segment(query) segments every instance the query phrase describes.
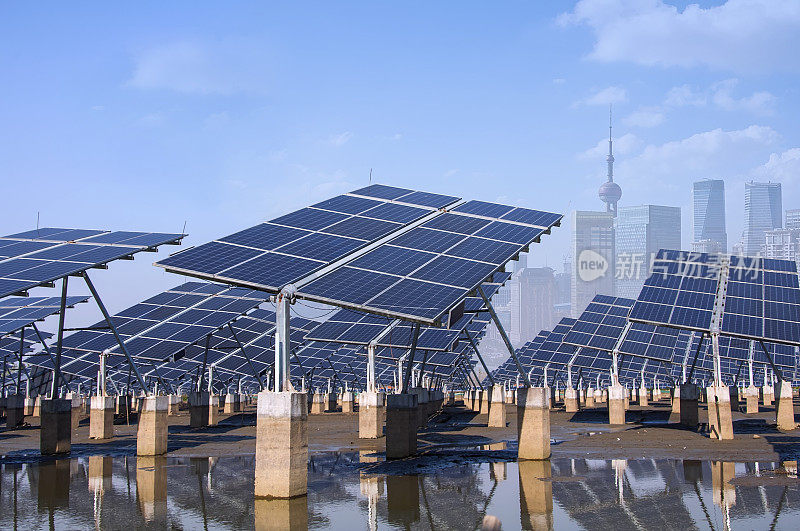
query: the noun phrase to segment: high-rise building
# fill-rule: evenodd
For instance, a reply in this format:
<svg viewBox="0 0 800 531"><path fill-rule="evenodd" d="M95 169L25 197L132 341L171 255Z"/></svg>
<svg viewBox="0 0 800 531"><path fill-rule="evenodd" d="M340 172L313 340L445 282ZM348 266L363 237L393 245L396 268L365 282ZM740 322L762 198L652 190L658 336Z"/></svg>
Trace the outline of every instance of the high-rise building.
<svg viewBox="0 0 800 531"><path fill-rule="evenodd" d="M780 183L771 183L747 182L745 186L745 197L744 230L742 238L742 253L747 256L754 256L760 253L766 242L766 231L782 228L782 191Z"/></svg>
<svg viewBox="0 0 800 531"><path fill-rule="evenodd" d="M673 207L652 205L620 207L615 223L616 266L614 271L616 296L637 299L645 280L650 276L652 261L659 249L681 249L681 211L679 207Z"/></svg>
<svg viewBox="0 0 800 531"><path fill-rule="evenodd" d="M551 329L556 323L554 316L554 309L557 292L555 273L553 269L548 267L522 269L519 275L519 304L512 306L512 313L517 312L519 316L518 320L512 315L512 324L516 320L519 324L519 341L523 344L531 340L543 329Z"/></svg>
<svg viewBox="0 0 800 531"><path fill-rule="evenodd" d="M786 210L785 223L785 228L766 231L765 236L765 243L762 249L762 256L769 258L773 258L787 260L800 261L800 209Z"/></svg>
<svg viewBox="0 0 800 531"><path fill-rule="evenodd" d="M800 209L790 209L786 210L785 217L785 229L800 229Z"/></svg>
<svg viewBox="0 0 800 531"><path fill-rule="evenodd" d="M614 219L615 212L575 211L572 214L572 253L573 257L571 291L571 307L573 316L579 315L596 294L615 295L615 270L614 266L615 250Z"/></svg>
<svg viewBox="0 0 800 531"><path fill-rule="evenodd" d="M699 252L727 252L727 242L724 180L718 180L706 179L693 183L693 201L694 205L693 216L694 229L693 233L692 250Z"/></svg>

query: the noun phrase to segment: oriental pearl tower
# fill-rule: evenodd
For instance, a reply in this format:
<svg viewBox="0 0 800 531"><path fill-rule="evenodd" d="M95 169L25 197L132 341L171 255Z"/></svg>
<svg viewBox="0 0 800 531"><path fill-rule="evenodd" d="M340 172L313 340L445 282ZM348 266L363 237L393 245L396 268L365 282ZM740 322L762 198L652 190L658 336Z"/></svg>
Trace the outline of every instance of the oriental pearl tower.
<svg viewBox="0 0 800 531"><path fill-rule="evenodd" d="M621 187L613 181L613 168L614 158L612 148L612 136L611 107L609 113L609 136L608 145L609 149L607 159L607 181L600 186L598 194L601 200L606 203L606 211L613 214L615 218L617 214L617 203L622 195Z"/></svg>

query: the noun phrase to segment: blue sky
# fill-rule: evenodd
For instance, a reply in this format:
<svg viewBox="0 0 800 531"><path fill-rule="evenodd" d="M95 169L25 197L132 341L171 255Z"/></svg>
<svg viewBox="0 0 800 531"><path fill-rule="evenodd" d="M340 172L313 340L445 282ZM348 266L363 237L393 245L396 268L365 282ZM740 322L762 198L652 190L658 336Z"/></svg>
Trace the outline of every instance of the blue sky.
<svg viewBox="0 0 800 531"><path fill-rule="evenodd" d="M745 179L783 181L785 208L800 207L800 133L797 128L800 33L800 1L733 0L692 5L651 0L585 0L576 2L214 3L139 3L135 7L104 3L7 3L0 7L0 124L0 167L6 199L3 234L34 227L39 211L42 225L179 232L185 223L193 246L366 183L371 169L377 182L562 212L603 208L595 193L604 179L608 105L614 103L617 179L623 190L622 206L646 203L683 206L684 244L689 246L692 180L708 177L727 179L729 242L740 234ZM145 255L93 275L115 312L181 280L149 265L157 257ZM558 265L570 246L567 223L532 252L529 263Z"/></svg>

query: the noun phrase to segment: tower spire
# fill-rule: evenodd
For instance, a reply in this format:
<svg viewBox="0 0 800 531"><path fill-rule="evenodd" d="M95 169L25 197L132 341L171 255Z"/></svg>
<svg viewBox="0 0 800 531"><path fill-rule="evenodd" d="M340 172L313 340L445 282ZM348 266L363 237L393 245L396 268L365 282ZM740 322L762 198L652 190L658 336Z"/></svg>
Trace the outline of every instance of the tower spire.
<svg viewBox="0 0 800 531"><path fill-rule="evenodd" d="M607 163L607 182L600 186L599 195L602 201L606 203L606 211L612 213L616 217L617 209L617 201L621 198L622 192L618 184L614 183L613 178L613 166L614 160L613 151L612 128L612 107L610 104L609 109L609 133Z"/></svg>

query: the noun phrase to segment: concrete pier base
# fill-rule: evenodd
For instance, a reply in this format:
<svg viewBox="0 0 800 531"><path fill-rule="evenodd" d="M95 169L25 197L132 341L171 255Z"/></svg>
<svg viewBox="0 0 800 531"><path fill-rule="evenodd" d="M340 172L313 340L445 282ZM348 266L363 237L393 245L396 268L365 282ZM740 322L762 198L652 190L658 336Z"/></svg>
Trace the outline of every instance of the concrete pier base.
<svg viewBox="0 0 800 531"><path fill-rule="evenodd" d="M627 390L618 383L615 383L608 387L608 402L609 424L614 425L625 425L625 417Z"/></svg>
<svg viewBox="0 0 800 531"><path fill-rule="evenodd" d="M492 394L491 405L489 414L488 427L506 427L506 410L504 398L504 391L502 385L494 385L492 389Z"/></svg>
<svg viewBox="0 0 800 531"><path fill-rule="evenodd" d="M24 416L33 416L36 402L36 398L29 398L25 397L24 400Z"/></svg>
<svg viewBox="0 0 800 531"><path fill-rule="evenodd" d="M567 413L576 413L579 409L579 398L578 391L575 389L567 388L565 394L565 409Z"/></svg>
<svg viewBox="0 0 800 531"><path fill-rule="evenodd" d="M486 389L481 392L481 396L479 408L479 413L488 415L491 405L491 389Z"/></svg>
<svg viewBox="0 0 800 531"><path fill-rule="evenodd" d="M648 390L645 388L640 388L638 392L639 394L639 405L642 406L648 406Z"/></svg>
<svg viewBox="0 0 800 531"><path fill-rule="evenodd" d="M225 414L233 414L241 411L240 395L232 393L229 393L225 396L224 411Z"/></svg>
<svg viewBox="0 0 800 531"><path fill-rule="evenodd" d="M393 394L387 396L386 415L386 459L402 459L416 454L417 448L417 396L413 394Z"/></svg>
<svg viewBox="0 0 800 531"><path fill-rule="evenodd" d="M209 396L208 417L208 426L217 426L219 422L219 409L220 411L219 395L213 394Z"/></svg>
<svg viewBox="0 0 800 531"><path fill-rule="evenodd" d="M255 477L255 498L276 498L285 499L303 496L307 493L308 440L307 397L306 393L288 391L284 392L261 391L258 396Z"/></svg>
<svg viewBox="0 0 800 531"><path fill-rule="evenodd" d="M712 387L707 388L708 406L709 428L711 432L711 436L721 440L733 440L733 434L730 397L730 389L726 386Z"/></svg>
<svg viewBox="0 0 800 531"><path fill-rule="evenodd" d="M385 415L385 394L380 392L364 392L359 395L359 438L366 439L375 439L383 436L383 427Z"/></svg>
<svg viewBox="0 0 800 531"><path fill-rule="evenodd" d="M348 391L343 393L342 394L342 413L354 413L354 395L352 391Z"/></svg>
<svg viewBox="0 0 800 531"><path fill-rule="evenodd" d="M765 384L762 388L762 405L767 406L772 405L773 397L772 398L773 391L770 385Z"/></svg>
<svg viewBox="0 0 800 531"><path fill-rule="evenodd" d="M41 406L42 398L41 396L34 398L34 406L32 416L36 418L40 418L41 414Z"/></svg>
<svg viewBox="0 0 800 531"><path fill-rule="evenodd" d="M209 422L209 407L210 397L208 392L203 392L193 391L188 394L190 415L190 428L199 428L208 426Z"/></svg>
<svg viewBox="0 0 800 531"><path fill-rule="evenodd" d="M700 393L698 386L692 383L683 383L679 389L679 405L680 421L681 425L691 428L696 428L699 423L699 416L698 401Z"/></svg>
<svg viewBox="0 0 800 531"><path fill-rule="evenodd" d="M294 531L304 531L308 529L308 499L306 495L288 499L273 499L257 498L254 502L255 531L283 530Z"/></svg>
<svg viewBox="0 0 800 531"><path fill-rule="evenodd" d="M550 443L550 396L548 388L522 388L517 390L517 414L518 460L538 460L549 459L551 454Z"/></svg>
<svg viewBox="0 0 800 531"><path fill-rule="evenodd" d="M409 392L416 396L417 402L416 415L417 429L421 429L426 427L428 422L430 404L429 403L429 393L427 389L421 388L413 388Z"/></svg>
<svg viewBox="0 0 800 531"><path fill-rule="evenodd" d="M312 397L311 408L310 414L320 414L324 413L325 409L325 395L321 393L313 393Z"/></svg>
<svg viewBox="0 0 800 531"><path fill-rule="evenodd" d="M83 401L82 397L74 396L68 399L71 401L71 430L77 429L84 415L84 410Z"/></svg>
<svg viewBox="0 0 800 531"><path fill-rule="evenodd" d="M324 394L324 407L326 412L332 412L336 411L337 407L337 394L334 392Z"/></svg>
<svg viewBox="0 0 800 531"><path fill-rule="evenodd" d="M759 409L759 389L752 385L744 389L744 395L746 403L746 414L753 414L758 413Z"/></svg>
<svg viewBox="0 0 800 531"><path fill-rule="evenodd" d="M585 408L591 408L595 407L595 390L591 387L586 390Z"/></svg>
<svg viewBox="0 0 800 531"><path fill-rule="evenodd" d="M25 399L24 395L9 395L6 399L6 429L14 429L23 424L24 416Z"/></svg>
<svg viewBox="0 0 800 531"><path fill-rule="evenodd" d="M169 403L169 396L152 396L144 398L139 415L139 420L137 434L137 456L154 456L166 454L168 445L168 423L167 418Z"/></svg>
<svg viewBox="0 0 800 531"><path fill-rule="evenodd" d="M793 431L796 427L793 406L792 388L790 382L784 381L779 381L775 388L775 395L777 400L776 411L776 419L778 431Z"/></svg>
<svg viewBox="0 0 800 531"><path fill-rule="evenodd" d="M69 453L71 449L71 427L72 401L68 399L48 399L41 401L40 451L42 455L51 455Z"/></svg>
<svg viewBox="0 0 800 531"><path fill-rule="evenodd" d="M129 415L132 411L132 397L129 395L121 395L116 398L116 414L120 415L125 416Z"/></svg>
<svg viewBox="0 0 800 531"><path fill-rule="evenodd" d="M739 397L739 388L735 386L731 386L729 389L730 395L729 400L730 398L731 411L739 411L740 402Z"/></svg>
<svg viewBox="0 0 800 531"><path fill-rule="evenodd" d="M169 395L168 416L174 416L178 415L181 399L181 397L177 395Z"/></svg>
<svg viewBox="0 0 800 531"><path fill-rule="evenodd" d="M480 412L480 407L482 398L483 390L478 389L473 392L471 403L471 410L475 412Z"/></svg>
<svg viewBox="0 0 800 531"><path fill-rule="evenodd" d="M114 437L113 421L115 408L115 402L114 397L106 396L92 396L91 400L89 437L93 439L109 439Z"/></svg>
<svg viewBox="0 0 800 531"><path fill-rule="evenodd" d="M138 456L136 462L136 488L138 505L144 520L159 527L167 527L167 476L166 457L160 456ZM142 408L146 407L142 403Z"/></svg>
<svg viewBox="0 0 800 531"><path fill-rule="evenodd" d="M671 403L672 413L680 415L680 386L672 387L670 391L671 395Z"/></svg>

